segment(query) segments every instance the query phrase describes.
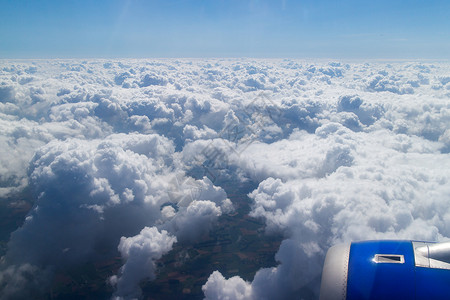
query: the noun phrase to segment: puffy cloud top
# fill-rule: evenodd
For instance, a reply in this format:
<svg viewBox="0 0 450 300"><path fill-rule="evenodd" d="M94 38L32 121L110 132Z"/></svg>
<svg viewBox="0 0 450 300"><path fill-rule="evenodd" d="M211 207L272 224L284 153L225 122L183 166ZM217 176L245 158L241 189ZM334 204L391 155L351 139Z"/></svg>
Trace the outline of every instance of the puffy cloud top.
<svg viewBox="0 0 450 300"><path fill-rule="evenodd" d="M127 261L121 268L119 276L113 276L110 280L117 288L114 299L129 299L140 296L138 284L143 278L154 279L155 260L159 259L162 255L171 250L173 244L177 241L175 237L171 236L165 231L160 232L154 227L145 227L138 235L128 238L122 237L119 244L118 248L122 256Z"/></svg>

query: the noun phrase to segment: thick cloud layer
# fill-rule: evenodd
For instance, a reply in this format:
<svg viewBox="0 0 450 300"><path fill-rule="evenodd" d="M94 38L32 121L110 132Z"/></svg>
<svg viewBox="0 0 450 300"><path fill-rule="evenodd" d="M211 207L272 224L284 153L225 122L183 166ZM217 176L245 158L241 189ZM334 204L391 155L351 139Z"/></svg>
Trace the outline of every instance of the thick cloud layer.
<svg viewBox="0 0 450 300"><path fill-rule="evenodd" d="M338 242L374 238L445 240L449 238L450 207L447 202L450 191L450 65L446 63L338 63L283 60L186 60L52 61L0 61L0 198L14 203L15 196L29 187L33 192L33 206L22 226L12 233L6 254L1 258L0 293L6 299L48 291L52 273L103 257L122 256L124 265L110 281L116 289L114 297L130 298L140 296L139 282L155 278L156 261L171 250L175 243L192 244L220 224L220 215L233 213L233 205L220 185L229 179L253 182L257 188L250 192L251 205L250 216L263 220L267 234L278 234L284 238L275 257L278 264L258 271L251 282L237 276L227 279L219 271L213 272L203 288L206 299L265 299L316 298L324 255L328 247Z"/></svg>

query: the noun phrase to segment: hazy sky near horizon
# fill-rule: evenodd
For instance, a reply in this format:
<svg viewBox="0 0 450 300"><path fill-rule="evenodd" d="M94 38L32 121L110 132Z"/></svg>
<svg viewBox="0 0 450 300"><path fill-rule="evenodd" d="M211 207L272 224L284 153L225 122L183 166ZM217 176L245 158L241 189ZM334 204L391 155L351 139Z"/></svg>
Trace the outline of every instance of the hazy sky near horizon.
<svg viewBox="0 0 450 300"><path fill-rule="evenodd" d="M450 59L450 1L437 0L425 1L411 0L407 1L395 0L366 1L356 0L307 0L303 1L283 0L270 1L266 0L187 0L169 1L155 0L145 1L141 0L55 1L18 1L0 0L0 58L64 58L189 57L280 57L303 58L387 58L392 59L413 58Z"/></svg>

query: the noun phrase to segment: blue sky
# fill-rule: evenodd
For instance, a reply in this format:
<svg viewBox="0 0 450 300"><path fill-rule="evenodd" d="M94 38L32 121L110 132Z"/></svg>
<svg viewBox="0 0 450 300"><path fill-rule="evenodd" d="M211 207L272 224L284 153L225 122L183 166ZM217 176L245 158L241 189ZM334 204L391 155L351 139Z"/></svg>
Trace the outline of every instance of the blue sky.
<svg viewBox="0 0 450 300"><path fill-rule="evenodd" d="M280 57L303 58L389 58L394 59L411 58L450 59L450 1L384 0L377 1L351 0L308 0L304 1L282 0L211 0L145 1L141 0L47 1L0 0L0 58L57 58L184 57Z"/></svg>

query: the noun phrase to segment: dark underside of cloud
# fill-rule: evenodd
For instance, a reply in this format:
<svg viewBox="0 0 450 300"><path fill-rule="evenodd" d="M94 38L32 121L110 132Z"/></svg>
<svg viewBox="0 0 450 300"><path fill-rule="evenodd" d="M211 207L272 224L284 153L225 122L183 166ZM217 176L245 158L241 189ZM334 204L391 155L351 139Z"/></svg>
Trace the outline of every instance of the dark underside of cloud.
<svg viewBox="0 0 450 300"><path fill-rule="evenodd" d="M142 297L141 283L158 277L159 260L177 245L190 246L219 226L223 217L237 218L236 205L226 191L225 182L250 183L248 217L264 222L264 234L281 236L282 240L271 267L262 266L250 282L238 275L227 279L220 271L213 271L202 287L205 299L317 299L323 260L328 247L338 242L366 239L391 238L439 241L450 238L450 155L450 65L445 63L361 63L311 62L288 60L185 60L0 61L0 200L10 208L17 204L19 194L30 193L32 205L21 225L3 243L4 249L0 264L0 299L20 299L49 294L55 275L85 263L121 257L123 265L107 278L114 299L129 299Z"/></svg>

